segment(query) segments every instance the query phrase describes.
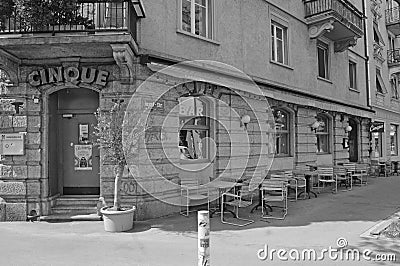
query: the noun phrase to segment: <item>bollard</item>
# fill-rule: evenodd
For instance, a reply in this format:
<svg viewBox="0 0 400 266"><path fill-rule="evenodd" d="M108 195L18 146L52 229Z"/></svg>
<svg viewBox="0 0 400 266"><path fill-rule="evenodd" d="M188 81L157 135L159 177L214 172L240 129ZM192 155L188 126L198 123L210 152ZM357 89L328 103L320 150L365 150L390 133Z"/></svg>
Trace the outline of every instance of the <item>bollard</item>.
<svg viewBox="0 0 400 266"><path fill-rule="evenodd" d="M209 215L209 211L198 211L198 266L210 266L210 234Z"/></svg>

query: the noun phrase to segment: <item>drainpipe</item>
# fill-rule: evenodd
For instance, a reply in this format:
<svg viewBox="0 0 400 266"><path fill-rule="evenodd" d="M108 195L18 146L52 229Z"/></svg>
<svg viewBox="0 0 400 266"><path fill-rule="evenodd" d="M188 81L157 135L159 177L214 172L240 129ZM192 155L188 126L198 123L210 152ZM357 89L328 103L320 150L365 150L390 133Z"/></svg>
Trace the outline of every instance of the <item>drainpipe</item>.
<svg viewBox="0 0 400 266"><path fill-rule="evenodd" d="M371 83L370 74L370 66L369 47L368 32L368 28L367 19L364 19L364 46L366 61L365 60L366 74L366 84L367 102L367 106L372 108L371 103L372 103L371 96L371 90L370 81ZM363 0L362 3L363 13L366 18L367 11L366 8L367 4L367 0Z"/></svg>

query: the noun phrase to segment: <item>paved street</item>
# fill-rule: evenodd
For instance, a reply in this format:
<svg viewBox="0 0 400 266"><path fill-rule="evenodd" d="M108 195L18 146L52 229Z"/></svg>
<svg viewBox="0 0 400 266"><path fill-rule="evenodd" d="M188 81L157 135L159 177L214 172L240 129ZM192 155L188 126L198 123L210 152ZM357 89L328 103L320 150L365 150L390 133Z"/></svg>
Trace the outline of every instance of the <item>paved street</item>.
<svg viewBox="0 0 400 266"><path fill-rule="evenodd" d="M360 235L383 219L398 211L400 206L400 176L386 178L372 178L369 186L355 187L351 192L340 192L336 195L329 193L320 194L318 198L289 203L289 213L285 221L273 221L269 223L259 220L260 209L250 216L258 220L251 226L240 228L221 224L218 216L211 218L211 266L238 265L311 265L395 265L395 262L375 263L365 261L351 262L330 260L327 256L324 261L304 262L282 262L275 258L272 262L268 259L263 261L257 258L257 251L267 244L270 249L314 249L321 250L330 246L336 247L336 240L343 236L348 242L348 248L356 248L362 251L367 248L375 252L395 253L400 264L400 241L377 240L359 237ZM24 222L0 223L0 265L116 265L147 266L180 265L184 266L197 265L197 249L196 214L188 218L177 216L163 218L137 223L132 231L123 233L108 233L104 231L102 222L76 222L58 223L36 222L32 223Z"/></svg>

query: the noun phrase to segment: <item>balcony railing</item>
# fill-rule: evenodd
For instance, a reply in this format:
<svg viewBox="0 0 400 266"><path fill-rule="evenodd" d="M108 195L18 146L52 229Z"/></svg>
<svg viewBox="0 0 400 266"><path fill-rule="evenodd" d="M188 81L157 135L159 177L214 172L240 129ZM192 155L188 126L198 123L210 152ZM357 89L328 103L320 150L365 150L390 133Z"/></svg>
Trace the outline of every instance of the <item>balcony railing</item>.
<svg viewBox="0 0 400 266"><path fill-rule="evenodd" d="M385 12L386 24L395 24L400 22L400 8L398 7L394 7L396 8L388 9Z"/></svg>
<svg viewBox="0 0 400 266"><path fill-rule="evenodd" d="M392 50L388 50L387 54L387 58L388 64L399 64L400 62L400 49L390 49Z"/></svg>
<svg viewBox="0 0 400 266"><path fill-rule="evenodd" d="M61 14L52 14L51 18L45 21L29 19L23 17L15 10L7 17L0 17L0 34L44 33L71 32L85 32L110 31L125 31L130 32L136 39L136 26L137 16L131 1L127 0L113 0L109 1L99 0L81 0L75 12L67 17Z"/></svg>
<svg viewBox="0 0 400 266"><path fill-rule="evenodd" d="M363 32L363 14L347 0L304 0L305 7L306 17L307 18L318 15L326 14L330 14L337 18L341 22L348 25L352 30L359 32Z"/></svg>

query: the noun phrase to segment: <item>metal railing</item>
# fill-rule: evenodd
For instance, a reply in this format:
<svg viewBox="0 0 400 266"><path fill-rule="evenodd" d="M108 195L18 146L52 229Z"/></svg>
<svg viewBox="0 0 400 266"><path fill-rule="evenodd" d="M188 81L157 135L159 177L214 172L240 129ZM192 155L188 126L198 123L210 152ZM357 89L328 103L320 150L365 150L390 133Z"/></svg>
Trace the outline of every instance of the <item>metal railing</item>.
<svg viewBox="0 0 400 266"><path fill-rule="evenodd" d="M399 23L400 21L400 8L398 7L394 7L396 8L388 9L385 12L386 24L390 24Z"/></svg>
<svg viewBox="0 0 400 266"><path fill-rule="evenodd" d="M40 17L35 19L29 18L20 14L16 9L12 11L10 16L6 16L0 17L0 34L42 33L51 32L49 33L64 32L85 32L108 31L127 31L136 37L136 26L137 16L130 0L113 0L109 1L99 0L82 0L77 4L77 8L71 13L66 16L65 14L58 14L53 12L45 19L41 20Z"/></svg>
<svg viewBox="0 0 400 266"><path fill-rule="evenodd" d="M396 49L392 49L387 51L387 60L388 64L393 64L398 63L396 64L400 63L400 49L398 48Z"/></svg>
<svg viewBox="0 0 400 266"><path fill-rule="evenodd" d="M331 13L337 17L341 19L342 23L347 21L350 25L350 27L354 28L358 31L363 31L363 14L347 0L304 0L305 8L306 18L317 15L325 13Z"/></svg>

